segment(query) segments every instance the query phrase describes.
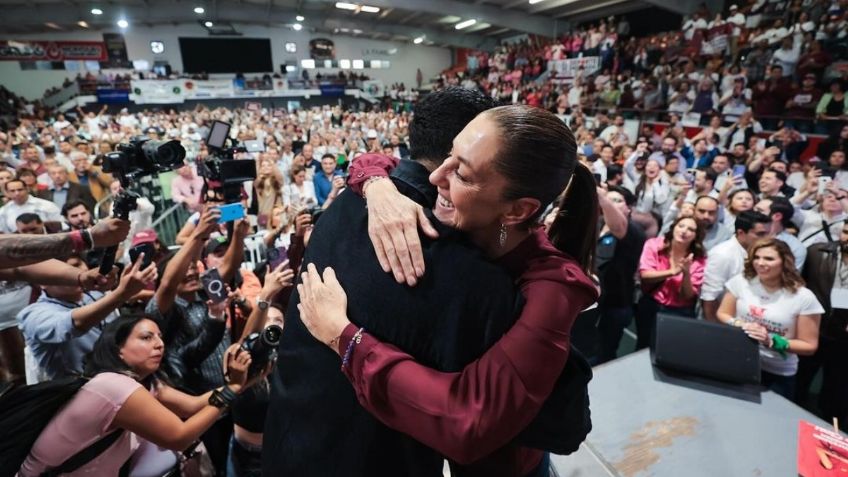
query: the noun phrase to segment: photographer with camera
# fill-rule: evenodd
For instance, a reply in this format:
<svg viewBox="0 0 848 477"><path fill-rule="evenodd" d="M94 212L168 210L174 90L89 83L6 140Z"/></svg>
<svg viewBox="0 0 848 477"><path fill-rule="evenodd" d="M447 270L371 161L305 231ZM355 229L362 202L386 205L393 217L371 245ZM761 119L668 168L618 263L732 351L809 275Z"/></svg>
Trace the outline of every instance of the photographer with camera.
<svg viewBox="0 0 848 477"><path fill-rule="evenodd" d="M189 239L172 258L161 263L161 280L154 296L147 305L146 312L161 322L167 350L163 366L178 387L194 394L200 394L224 385L224 378L220 369L220 364L231 341L227 328L227 312L229 297L216 304L200 296L202 289L200 255L213 233L217 231L221 214L220 208L207 206ZM224 469L232 426L230 418L223 418L203 435L203 441L217 469ZM238 239L240 226L236 226L233 240L217 271L223 286L231 281L233 276L240 266L243 252L243 239Z"/></svg>
<svg viewBox="0 0 848 477"><path fill-rule="evenodd" d="M112 321L118 317L117 310L126 301L156 279L157 275L156 267L151 265L141 270L142 256L132 266L125 270L116 289L107 294L95 290L85 291L81 280L75 285L44 285L44 291L37 301L23 309L17 316L18 325L42 373L50 380L81 373L83 369L83 358L90 351L102 332L102 323ZM80 270L80 276L90 271L80 256L73 256L66 263Z"/></svg>
<svg viewBox="0 0 848 477"><path fill-rule="evenodd" d="M260 475L264 425L270 396L270 386L267 379L263 379L236 399L232 405L233 433L230 443L227 465L227 475L233 477ZM276 357L275 348L284 324L282 308L274 302L281 291L293 287L294 272L288 266L288 262L284 262L266 275L264 284L239 341L242 348L250 353L254 369L263 368L262 362L268 363Z"/></svg>

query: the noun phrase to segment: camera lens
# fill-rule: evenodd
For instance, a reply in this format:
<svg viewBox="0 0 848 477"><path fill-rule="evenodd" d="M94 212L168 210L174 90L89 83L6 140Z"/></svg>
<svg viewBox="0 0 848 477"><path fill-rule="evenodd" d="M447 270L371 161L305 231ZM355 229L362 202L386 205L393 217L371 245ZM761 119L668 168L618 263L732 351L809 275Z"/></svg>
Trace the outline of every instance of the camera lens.
<svg viewBox="0 0 848 477"><path fill-rule="evenodd" d="M276 346L279 344L282 332L282 328L277 325L271 325L263 330L261 337L262 341L266 344L270 346Z"/></svg>

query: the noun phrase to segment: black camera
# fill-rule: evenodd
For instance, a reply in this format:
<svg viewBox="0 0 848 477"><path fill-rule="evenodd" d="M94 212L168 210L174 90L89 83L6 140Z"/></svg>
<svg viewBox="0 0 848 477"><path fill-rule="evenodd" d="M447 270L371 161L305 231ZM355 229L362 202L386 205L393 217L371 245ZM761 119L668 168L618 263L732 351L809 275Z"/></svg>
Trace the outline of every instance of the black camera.
<svg viewBox="0 0 848 477"><path fill-rule="evenodd" d="M128 221L130 212L137 209L137 199L141 197L136 193L128 190L132 182L144 176L172 170L183 166L186 152L179 141L155 141L146 136L135 136L128 144L118 144L117 151L105 155L102 164L103 171L112 174L121 184L123 190L113 198L112 215L117 218ZM113 246L106 249L100 263L100 274L107 275L113 267L117 246Z"/></svg>
<svg viewBox="0 0 848 477"><path fill-rule="evenodd" d="M277 355L276 349L281 339L283 329L277 325L270 325L260 332L250 334L240 347L251 355L251 364L248 370L248 376L252 377L262 372L265 368Z"/></svg>
<svg viewBox="0 0 848 477"><path fill-rule="evenodd" d="M178 140L164 141L155 141L146 136L136 136L127 144L118 144L116 152L109 153L104 156L102 165L104 172L110 173L120 181L123 187L128 187L131 181L143 176L172 170L183 166L186 152Z"/></svg>
<svg viewBox="0 0 848 477"><path fill-rule="evenodd" d="M230 124L215 120L205 141L210 152L209 156L206 160L197 162L198 175L204 178L204 189L202 193L202 201L210 199L210 191L213 197L225 203L240 202L242 185L245 181L253 181L256 177L256 162L250 159L240 160L235 160L235 154L246 152L245 148L240 146L229 137ZM231 147L226 147L229 138Z"/></svg>

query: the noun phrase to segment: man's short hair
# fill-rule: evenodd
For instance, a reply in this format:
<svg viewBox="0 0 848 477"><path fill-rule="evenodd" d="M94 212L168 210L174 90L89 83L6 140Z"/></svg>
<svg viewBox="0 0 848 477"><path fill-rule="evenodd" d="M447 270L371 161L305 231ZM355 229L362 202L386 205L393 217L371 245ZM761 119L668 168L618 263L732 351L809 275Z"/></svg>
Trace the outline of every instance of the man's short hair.
<svg viewBox="0 0 848 477"><path fill-rule="evenodd" d="M784 183L786 182L787 178L786 174L782 171L774 169L770 167L765 171L774 173L777 178Z"/></svg>
<svg viewBox="0 0 848 477"><path fill-rule="evenodd" d="M785 228L794 227L791 219L792 219L795 209L791 202L785 196L773 196L768 198L771 202L769 213L771 219L775 215L773 214L779 213L782 215L781 220L781 225Z"/></svg>
<svg viewBox="0 0 848 477"><path fill-rule="evenodd" d="M610 164L607 168L607 178L608 180L624 173L623 169L620 165L616 164Z"/></svg>
<svg viewBox="0 0 848 477"><path fill-rule="evenodd" d="M717 206L720 205L719 201L715 198L711 196L707 195L702 195L697 197L694 204L697 206L697 202L698 203L703 200L710 200L714 202Z"/></svg>
<svg viewBox="0 0 848 477"><path fill-rule="evenodd" d="M453 145L453 140L466 125L480 113L496 106L494 100L478 91L457 87L450 87L443 90L431 93L425 96L416 104L413 118L409 126L410 157L414 160L424 160L435 161L439 164L449 155Z"/></svg>
<svg viewBox="0 0 848 477"><path fill-rule="evenodd" d="M753 229L756 224L763 224L767 225L771 223L771 218L762 213L752 210L740 212L735 221L735 231L739 231L748 232Z"/></svg>
<svg viewBox="0 0 848 477"><path fill-rule="evenodd" d="M336 158L333 154L329 153L325 153L321 158L322 161L327 158L333 159L335 162Z"/></svg>
<svg viewBox="0 0 848 477"><path fill-rule="evenodd" d="M30 224L34 222L38 224L44 223L43 222L40 216L34 213L22 213L16 218L16 222L19 222L23 224Z"/></svg>
<svg viewBox="0 0 848 477"><path fill-rule="evenodd" d="M637 199L635 195L627 189L623 187L618 186L608 187L608 192L615 192L619 194L624 198L625 204L631 207L637 203Z"/></svg>
<svg viewBox="0 0 848 477"><path fill-rule="evenodd" d="M16 183L20 183L26 189L26 185L24 181L19 178L16 177L7 181L4 186L4 190L9 190L8 189L9 184Z"/></svg>
<svg viewBox="0 0 848 477"><path fill-rule="evenodd" d="M85 203L81 200L70 201L65 203L62 208L61 211L62 216L67 217L70 210L75 208L81 205L91 214L91 211Z"/></svg>
<svg viewBox="0 0 848 477"><path fill-rule="evenodd" d="M706 175L706 179L710 181L715 185L715 183L718 177L718 175L715 171L708 167L697 168L698 171L702 172Z"/></svg>

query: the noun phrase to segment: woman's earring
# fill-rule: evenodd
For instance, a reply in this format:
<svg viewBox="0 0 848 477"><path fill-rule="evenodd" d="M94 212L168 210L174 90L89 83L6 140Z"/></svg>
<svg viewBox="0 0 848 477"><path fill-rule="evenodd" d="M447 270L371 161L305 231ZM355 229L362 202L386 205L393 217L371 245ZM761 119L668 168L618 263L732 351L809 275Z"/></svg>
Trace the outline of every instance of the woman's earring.
<svg viewBox="0 0 848 477"><path fill-rule="evenodd" d="M502 223L500 227L499 236L499 243L500 247L504 247L506 243L507 237L507 232L505 224Z"/></svg>

